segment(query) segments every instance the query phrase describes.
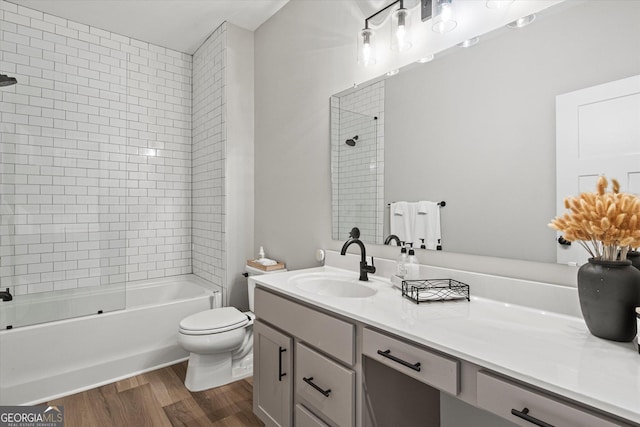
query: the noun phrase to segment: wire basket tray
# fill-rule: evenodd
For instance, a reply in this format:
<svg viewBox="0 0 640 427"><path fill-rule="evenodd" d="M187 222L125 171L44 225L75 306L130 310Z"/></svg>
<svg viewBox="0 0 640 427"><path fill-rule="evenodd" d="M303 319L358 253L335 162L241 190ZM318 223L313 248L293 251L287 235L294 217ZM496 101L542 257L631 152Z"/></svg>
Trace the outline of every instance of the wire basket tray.
<svg viewBox="0 0 640 427"><path fill-rule="evenodd" d="M425 279L423 280L402 280L402 295L418 304L424 302L445 301L465 299L470 302L470 294L468 285L453 279Z"/></svg>

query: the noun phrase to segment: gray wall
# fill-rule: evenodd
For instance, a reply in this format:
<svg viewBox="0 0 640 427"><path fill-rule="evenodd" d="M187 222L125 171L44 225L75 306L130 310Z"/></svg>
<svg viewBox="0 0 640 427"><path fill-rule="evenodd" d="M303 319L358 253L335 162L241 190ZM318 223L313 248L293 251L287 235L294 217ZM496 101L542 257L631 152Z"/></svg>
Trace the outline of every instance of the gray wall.
<svg viewBox="0 0 640 427"><path fill-rule="evenodd" d="M445 251L547 262L556 262L556 233L546 225L555 215L555 95L631 76L640 72L640 27L636 24L640 13L640 2L625 1L612 7L596 2L542 15L534 24L517 31L507 29L469 49L454 49L451 54L386 80L386 98L385 203L401 200L447 200L447 207L441 210L443 245Z"/></svg>
<svg viewBox="0 0 640 427"><path fill-rule="evenodd" d="M340 249L342 242L331 240L331 193L329 155L329 96L352 85L358 72L356 61L355 30L361 26L363 16L354 1L307 1L293 0L255 32L255 103L256 107L255 148L255 247L264 246L268 256L281 259L294 269L315 266L314 253L316 248ZM421 263L566 284L575 284L575 268L550 264L428 251L419 253ZM368 245L368 254L390 258L397 257L396 248ZM554 155L548 151L548 173L554 173ZM578 50L587 50L596 58L601 54L586 46ZM611 66L602 62L597 65L606 68Z"/></svg>

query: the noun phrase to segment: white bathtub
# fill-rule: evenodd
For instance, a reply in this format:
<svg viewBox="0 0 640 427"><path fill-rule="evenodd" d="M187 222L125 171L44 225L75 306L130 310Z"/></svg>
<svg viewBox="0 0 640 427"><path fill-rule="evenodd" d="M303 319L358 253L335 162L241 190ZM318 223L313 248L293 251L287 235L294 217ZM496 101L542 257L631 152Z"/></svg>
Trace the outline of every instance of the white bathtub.
<svg viewBox="0 0 640 427"><path fill-rule="evenodd" d="M188 315L217 306L221 300L221 294L209 283L193 275L183 275L158 280L127 283L126 298L127 309L0 331L0 405L33 404L81 391L184 360L188 358L188 354L177 345L177 333L179 321ZM42 307L43 311L50 302L45 301Z"/></svg>

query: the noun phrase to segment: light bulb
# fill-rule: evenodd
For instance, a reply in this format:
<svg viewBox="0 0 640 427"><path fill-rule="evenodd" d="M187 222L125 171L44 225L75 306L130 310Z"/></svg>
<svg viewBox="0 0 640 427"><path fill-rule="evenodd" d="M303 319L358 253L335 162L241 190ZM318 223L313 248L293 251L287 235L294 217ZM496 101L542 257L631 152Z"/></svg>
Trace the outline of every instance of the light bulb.
<svg viewBox="0 0 640 427"><path fill-rule="evenodd" d="M376 63L374 44L374 33L371 29L365 28L359 32L358 37L358 63L364 66L372 65Z"/></svg>
<svg viewBox="0 0 640 427"><path fill-rule="evenodd" d="M401 8L393 13L391 49L402 52L410 49L412 45L411 41L410 22L408 10Z"/></svg>
<svg viewBox="0 0 640 427"><path fill-rule="evenodd" d="M365 42L363 46L363 64L368 66L371 62L372 58L372 49L370 43Z"/></svg>
<svg viewBox="0 0 640 427"><path fill-rule="evenodd" d="M433 23L432 30L438 33L445 33L451 31L456 28L457 24L454 11L453 0L433 0Z"/></svg>

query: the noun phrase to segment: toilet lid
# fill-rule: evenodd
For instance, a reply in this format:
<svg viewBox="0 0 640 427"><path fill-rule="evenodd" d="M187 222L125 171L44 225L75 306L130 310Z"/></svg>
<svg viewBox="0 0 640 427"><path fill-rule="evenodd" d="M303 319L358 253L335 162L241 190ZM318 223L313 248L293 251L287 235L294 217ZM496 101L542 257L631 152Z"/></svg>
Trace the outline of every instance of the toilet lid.
<svg viewBox="0 0 640 427"><path fill-rule="evenodd" d="M179 324L180 330L186 333L197 334L210 334L219 333L238 328L243 327L249 322L249 318L244 314L234 307L225 307L208 310L191 315L183 319Z"/></svg>

